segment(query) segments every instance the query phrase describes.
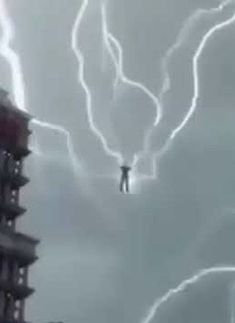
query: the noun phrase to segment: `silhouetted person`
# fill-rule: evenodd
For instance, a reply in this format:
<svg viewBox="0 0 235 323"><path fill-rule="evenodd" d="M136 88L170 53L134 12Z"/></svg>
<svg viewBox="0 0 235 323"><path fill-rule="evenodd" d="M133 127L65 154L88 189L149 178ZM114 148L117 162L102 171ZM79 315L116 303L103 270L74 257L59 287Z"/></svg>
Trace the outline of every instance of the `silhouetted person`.
<svg viewBox="0 0 235 323"><path fill-rule="evenodd" d="M125 192L129 193L129 172L131 169L131 167L123 165L123 166L120 167L121 171L122 171L120 183L120 192L123 192L125 187Z"/></svg>

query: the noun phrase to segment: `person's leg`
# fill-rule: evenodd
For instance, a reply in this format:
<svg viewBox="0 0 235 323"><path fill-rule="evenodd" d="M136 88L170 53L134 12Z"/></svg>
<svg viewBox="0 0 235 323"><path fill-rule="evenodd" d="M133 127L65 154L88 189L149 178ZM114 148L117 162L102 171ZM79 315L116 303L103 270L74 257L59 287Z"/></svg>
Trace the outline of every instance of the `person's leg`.
<svg viewBox="0 0 235 323"><path fill-rule="evenodd" d="M120 192L123 192L123 189L124 179L122 175L120 182L120 184L119 188Z"/></svg>
<svg viewBox="0 0 235 323"><path fill-rule="evenodd" d="M127 176L126 183L126 190L129 194L129 178Z"/></svg>

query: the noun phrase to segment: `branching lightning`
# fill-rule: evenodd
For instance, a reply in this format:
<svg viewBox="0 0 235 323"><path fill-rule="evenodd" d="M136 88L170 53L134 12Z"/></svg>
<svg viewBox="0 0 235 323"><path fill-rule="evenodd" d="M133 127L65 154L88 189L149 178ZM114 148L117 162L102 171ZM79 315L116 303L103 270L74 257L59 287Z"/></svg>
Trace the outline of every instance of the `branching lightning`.
<svg viewBox="0 0 235 323"><path fill-rule="evenodd" d="M89 125L91 130L100 141L103 147L103 148L107 155L115 158L120 165L124 161L122 155L118 152L111 149L108 144L106 139L96 126L95 123L92 110L92 97L91 92L88 85L85 80L84 71L85 62L84 57L82 53L77 44L77 37L80 27L88 6L89 0L84 0L79 11L72 29L71 44L72 49L77 59L79 64L78 81L82 87L84 91L86 98L86 106L87 114Z"/></svg>
<svg viewBox="0 0 235 323"><path fill-rule="evenodd" d="M66 137L66 141L67 147L70 159L74 170L77 175L78 176L79 176L82 169L82 166L76 154L72 140L70 132L63 127L59 125L49 123L40 121L41 120L33 119L32 122L37 125L41 127L41 128L45 128L59 133Z"/></svg>
<svg viewBox="0 0 235 323"><path fill-rule="evenodd" d="M3 34L0 44L0 55L5 58L11 69L12 85L12 89L15 103L21 110L26 111L25 84L20 59L16 52L9 46L14 37L14 28L6 8L4 0L0 0L0 24ZM116 78L115 83L120 81L128 85L139 89L145 93L153 102L156 107L156 118L154 122L154 126L158 125L162 117L162 112L161 103L155 95L141 83L131 80L125 75L123 67L123 51L119 41L108 31L105 5L102 6L103 36L104 43L114 64L116 71ZM101 142L104 149L107 154L117 159L118 163L122 163L122 158L121 154L110 149L105 138L95 125L92 112L92 98L90 90L85 80L84 73L84 58L81 52L77 46L77 33L88 5L88 0L84 0L82 5L78 13L72 32L72 48L76 56L79 63L79 74L78 79L86 95L86 106L89 124L92 131ZM162 150L155 156L162 157L176 137L185 127L192 117L195 111L200 94L199 77L199 62L204 49L211 38L216 32L232 24L235 20L235 13L232 17L212 27L204 36L193 58L193 69L194 91L190 107L181 124L174 129ZM148 311L141 323L149 323L156 317L158 310L174 297L178 296L189 287L197 283L208 276L225 273L235 273L235 267L226 266L228 267L215 267L201 270L193 276L183 281L175 288L171 289L164 295L155 301ZM172 56L184 41L188 29L193 21L197 20L205 11L200 9L187 21L179 36L176 43L169 49L162 63L162 70L164 77L163 85L158 96L161 100L164 94L170 90L170 80L168 72L168 65ZM71 159L72 164L78 174L81 169L73 146L70 132L61 126L34 119L32 122L41 127L60 133L66 137L68 151ZM230 1L226 1L217 8L210 11L221 11ZM115 47L118 53L118 59L114 53L113 46Z"/></svg>
<svg viewBox="0 0 235 323"><path fill-rule="evenodd" d="M191 105L187 113L182 122L177 128L173 130L169 140L173 140L176 136L186 125L193 115L197 106L197 103L200 96L199 78L199 74L198 70L199 62L200 59L204 49L211 37L218 31L230 25L234 22L235 22L235 13L232 17L218 24L209 30L203 38L199 46L193 59L193 67L194 89L194 94L192 100Z"/></svg>
<svg viewBox="0 0 235 323"><path fill-rule="evenodd" d="M2 57L4 57L10 67L11 71L12 85L12 89L15 105L20 109L27 112L26 106L25 89L25 85L23 73L20 58L18 54L11 48L11 43L13 39L15 34L13 24L11 20L4 0L0 0L0 25L2 29L2 38L0 44L0 53ZM68 130L59 125L57 125L46 122L41 121L37 119L33 119L32 122L40 127L55 131L61 134L66 137L67 146L70 158L75 171L76 171L77 175L81 169L81 166L75 153L73 145L71 136Z"/></svg>
<svg viewBox="0 0 235 323"><path fill-rule="evenodd" d="M225 267L214 267L206 269L204 269L200 271L190 278L187 279L182 282L175 288L174 289L170 289L167 293L160 298L158 298L150 308L148 311L146 315L141 322L142 323L150 323L155 318L157 314L159 309L167 303L168 301L182 293L190 286L194 285L207 276L225 273L235 273L235 267L231 266L227 266Z"/></svg>
<svg viewBox="0 0 235 323"><path fill-rule="evenodd" d="M0 24L3 34L0 46L0 51L1 55L5 58L9 65L11 69L12 87L13 92L14 100L16 104L21 110L26 111L25 92L25 88L24 79L21 66L19 57L10 46L10 44L14 37L14 29L10 18L8 14L4 0L0 0Z"/></svg>
<svg viewBox="0 0 235 323"><path fill-rule="evenodd" d="M146 96L150 98L156 108L156 117L154 123L156 126L160 123L162 116L162 110L161 105L158 98L143 84L139 82L130 79L126 75L124 71L123 56L123 50L121 45L117 38L109 31L107 20L107 16L105 3L103 2L101 10L102 16L102 27L103 41L106 48L114 65L115 69L116 76L113 84L114 88L117 86L118 82L120 82L129 86L137 89L143 92ZM139 153L134 156L133 166L135 165L139 158ZM118 53L117 58L113 48L114 47Z"/></svg>
<svg viewBox="0 0 235 323"><path fill-rule="evenodd" d="M230 25L235 22L235 13L233 16L226 20L213 26L204 36L197 49L193 58L193 69L194 91L190 107L181 124L173 130L168 140L162 149L160 154L158 156L162 157L169 148L170 145L178 134L182 131L194 114L200 94L199 79L199 62L204 49L211 38L216 32ZM231 267L216 267L202 270L190 278L185 280L175 288L170 290L162 297L156 300L150 308L141 323L150 323L156 316L159 309L163 306L171 299L186 290L186 288L198 282L206 276L222 273L235 273L235 267ZM170 80L168 72L168 64L171 57L178 48L180 47L184 40L188 29L193 21L197 20L206 11L199 10L187 21L185 26L182 30L177 41L168 51L163 61L162 68L163 74L165 75L163 85L160 92L159 99L170 89ZM234 1L225 1L217 8L209 10L208 13L219 11L222 11L226 5ZM231 321L234 321L233 310L231 316ZM154 169L154 178L155 176L155 167ZM154 160L154 165L156 164Z"/></svg>
<svg viewBox="0 0 235 323"><path fill-rule="evenodd" d="M170 136L167 140L165 144L154 156L152 163L152 176L149 177L152 179L156 179L157 173L156 160L162 158L169 149L171 145L176 137L184 128L193 116L197 106L198 100L200 96L199 71L199 65L200 59L206 46L208 42L216 32L232 24L235 20L235 15L226 20L213 26L203 37L193 57L193 65L193 82L194 86L193 95L190 106L185 116L180 124L172 131ZM226 6L234 2L233 0L226 0L217 7L208 10L204 10L200 9L189 18L184 25L176 41L170 48L167 52L162 62L162 71L164 76L163 85L158 96L162 99L165 93L169 91L171 84L168 71L168 67L170 60L177 50L184 42L191 25L196 21L204 14L210 14L222 11ZM147 141L147 146L149 145L148 141L150 137L150 132Z"/></svg>
<svg viewBox="0 0 235 323"><path fill-rule="evenodd" d="M163 113L162 108L162 101L165 94L170 90L171 82L168 70L171 58L184 42L187 37L192 25L196 22L205 14L210 14L222 11L228 4L233 3L233 0L226 0L217 7L208 10L202 9L198 10L186 20L175 42L168 50L162 61L161 68L163 79L162 85L157 96L152 93L144 84L130 79L126 75L124 71L123 54L123 50L119 40L108 30L106 7L103 1L101 10L102 16L102 34L105 47L110 56L115 68L116 76L114 83L114 88L119 82L138 89L151 99L156 109L156 117L151 128L147 130L143 145L144 147L142 152L137 152L134 158L133 167L144 154L150 153L150 139L153 131L159 124L162 118ZM7 61L11 69L12 89L14 101L18 107L24 111L27 111L26 107L25 84L19 55L12 49L11 44L14 37L14 28L6 7L4 0L0 0L0 25L3 32L0 44L0 53ZM154 156L152 162L152 174L149 178L156 179L156 161L164 156L169 149L175 138L184 128L190 120L195 112L200 95L199 76L199 62L204 49L211 38L216 32L235 22L235 14L232 17L212 27L204 36L192 59L193 80L194 88L191 104L185 116L180 124L171 133L165 144ZM86 99L86 107L89 125L91 130L100 141L106 154L116 159L120 165L123 161L123 157L121 153L110 148L107 140L100 130L96 127L92 110L92 95L84 75L85 60L83 55L77 44L77 35L88 6L88 0L83 0L72 29L71 42L72 49L78 61L79 65L78 81L84 91ZM77 171L81 168L74 150L71 136L68 130L60 126L34 119L34 124L60 133L66 137L68 151L73 165Z"/></svg>
<svg viewBox="0 0 235 323"><path fill-rule="evenodd" d="M231 0L226 0L217 7L216 8L206 9L199 9L194 12L189 18L187 18L180 31L175 43L168 49L165 55L162 60L161 67L161 71L163 78L162 86L158 95L161 102L162 102L163 96L170 90L171 86L171 82L168 69L171 59L177 50L180 48L187 38L191 29L191 27L205 15L211 15L218 12L223 10L225 6L226 6L231 3Z"/></svg>
<svg viewBox="0 0 235 323"><path fill-rule="evenodd" d="M148 129L145 135L143 151L137 153L134 157L133 166L135 166L142 157L150 152L150 140L154 131L161 121L163 113L162 108L164 95L170 90L171 84L168 68L171 58L184 42L187 37L192 26L196 22L204 15L210 15L221 11L229 4L233 2L232 0L226 0L217 7L206 10L207 9L199 9L188 18L184 24L175 42L168 50L162 61L161 70L163 77L163 82L158 95L156 96L142 84L135 81L131 80L125 75L123 65L123 50L119 41L112 34L108 29L106 9L104 2L102 5L102 21L103 41L115 67L116 75L114 83L114 89L119 82L138 88L143 91L152 100L156 107L156 118L152 127ZM198 67L200 58L207 43L214 33L232 23L234 19L233 17L217 25L210 29L203 38L193 58L193 71L194 91L191 105L181 124L174 129L166 143L154 156L152 162L152 175L145 178L156 179L157 173L156 159L163 156L178 133L181 132L193 115L195 111L200 93L199 92L199 86ZM115 47L117 54L113 51Z"/></svg>

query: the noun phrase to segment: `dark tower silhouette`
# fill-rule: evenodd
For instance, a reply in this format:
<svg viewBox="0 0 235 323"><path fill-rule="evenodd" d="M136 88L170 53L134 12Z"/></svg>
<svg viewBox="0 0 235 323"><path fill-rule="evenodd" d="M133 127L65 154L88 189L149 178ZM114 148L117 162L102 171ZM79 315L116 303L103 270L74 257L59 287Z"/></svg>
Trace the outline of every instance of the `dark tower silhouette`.
<svg viewBox="0 0 235 323"><path fill-rule="evenodd" d="M28 148L28 139L30 132L28 129L29 115L19 110L11 104L6 92L0 89L0 323L20 323L25 322L24 314L25 308L25 300L34 290L28 286L28 270L30 265L37 259L35 250L38 240L18 232L16 229L16 222L18 217L27 210L19 205L19 196L20 190L29 180L23 173L23 160L30 152Z"/></svg>

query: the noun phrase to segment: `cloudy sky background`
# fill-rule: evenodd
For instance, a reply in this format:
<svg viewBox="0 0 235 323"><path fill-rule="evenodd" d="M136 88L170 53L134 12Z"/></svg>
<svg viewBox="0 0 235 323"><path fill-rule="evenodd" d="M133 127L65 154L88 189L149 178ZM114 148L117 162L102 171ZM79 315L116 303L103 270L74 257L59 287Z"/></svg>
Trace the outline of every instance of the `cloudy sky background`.
<svg viewBox="0 0 235 323"><path fill-rule="evenodd" d="M16 30L13 47L20 56L26 85L27 106L32 115L42 120L61 125L70 131L82 170L75 176L68 154L65 137L55 132L32 125L44 157L33 155L28 159L26 170L32 181L24 191L21 202L28 206L28 212L19 225L20 229L39 237L41 241L38 251L41 260L31 269L30 282L37 290L27 306L27 319L36 323L60 320L69 323L140 323L153 301L200 269L222 265L235 265L234 245L235 241L235 177L234 173L235 157L234 139L235 99L234 84L235 80L234 47L235 23L215 35L208 44L200 61L200 98L195 115L175 141L158 166L158 178L154 181L138 182L135 188L138 194L120 196L115 177L119 167L115 160L106 155L101 145L88 126L84 93L77 81L78 64L71 47L71 30L82 1L72 0L7 0L7 5ZM197 9L215 7L219 2L215 0L157 0L108 0L107 5L108 25L113 34L119 39L123 47L125 72L133 79L143 83L157 95L162 83L160 64L163 56L176 38L185 19ZM110 145L130 155L143 146L143 134L154 118L154 107L147 97L134 89L119 85L114 93L111 85L116 73L103 45L101 31L101 0L90 0L89 5L78 35L78 42L85 58L85 76L92 92L94 117L97 125L104 133ZM230 322L235 299L231 298L235 275L226 273L208 276L165 304L152 322L202 322ZM204 33L217 23L227 19L235 8L231 6L225 11L200 21L192 28L186 43L177 51L170 64L170 74L173 88L164 101L164 117L151 142L153 150L158 149L165 141L171 130L179 124L190 105L193 87L192 70L192 56ZM4 59L0 57L1 86L11 91L11 76L9 67ZM145 173L150 173L148 157L139 170Z"/></svg>

